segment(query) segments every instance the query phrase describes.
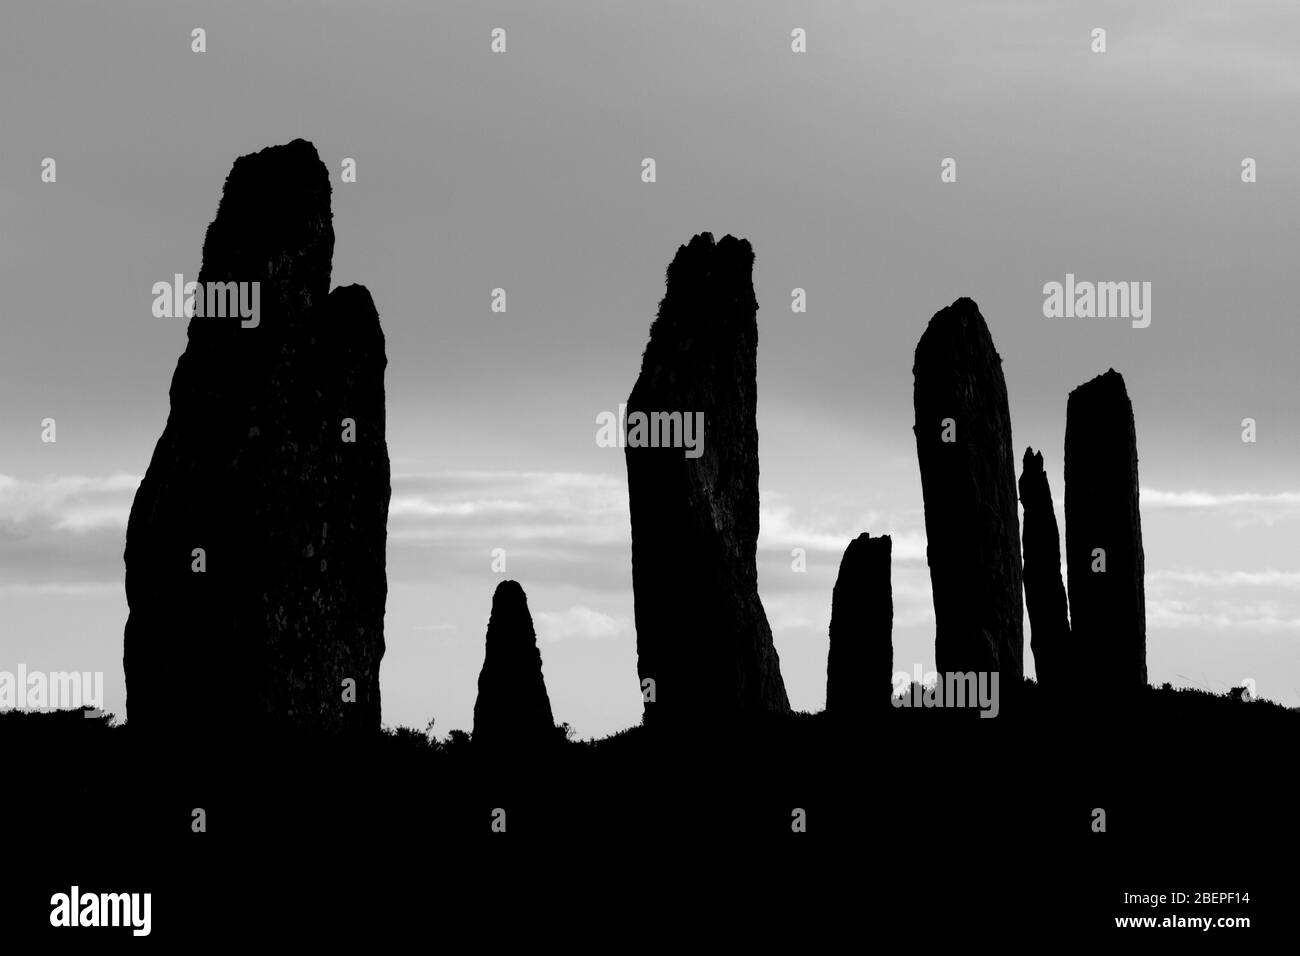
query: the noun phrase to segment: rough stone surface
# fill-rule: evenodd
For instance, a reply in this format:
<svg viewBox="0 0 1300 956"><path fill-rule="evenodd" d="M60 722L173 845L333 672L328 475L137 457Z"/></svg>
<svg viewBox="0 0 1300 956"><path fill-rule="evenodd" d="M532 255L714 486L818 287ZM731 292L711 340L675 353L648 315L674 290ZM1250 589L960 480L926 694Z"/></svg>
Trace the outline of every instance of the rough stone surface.
<svg viewBox="0 0 1300 956"><path fill-rule="evenodd" d="M556 730L542 671L542 661L525 593L516 581L503 581L495 590L486 638L485 660L478 681L478 693L474 709L473 740L476 745L501 746L523 746L555 740Z"/></svg>
<svg viewBox="0 0 1300 956"><path fill-rule="evenodd" d="M1024 513L1023 544L1025 601L1031 628L1031 644L1038 683L1045 686L1059 686L1070 671L1070 629L1066 592L1061 573L1061 549L1059 532L1041 452L1026 448L1019 485L1020 498Z"/></svg>
<svg viewBox="0 0 1300 956"><path fill-rule="evenodd" d="M893 659L892 636L893 609L891 579L891 539L888 535L873 538L866 532L851 541L844 554L833 591L827 672L826 712L838 716L852 716L886 708L892 689Z"/></svg>
<svg viewBox="0 0 1300 956"><path fill-rule="evenodd" d="M679 249L667 273L667 289L651 331L638 379L626 404L629 423L635 411L704 413L703 455L688 459L683 448L626 447L632 533L632 559L639 676L654 681L655 700L645 704L647 722L790 710L770 629L757 589L756 550L759 527L759 469L756 419L757 305L752 284L753 253L748 242L729 236L716 243L704 232Z"/></svg>
<svg viewBox="0 0 1300 956"><path fill-rule="evenodd" d="M1068 397L1065 445L1065 504L1067 561L1073 636L1083 672L1092 686L1139 687L1147 683L1144 577L1135 422L1123 377L1113 369L1073 390ZM1104 552L1105 572L1094 571L1096 548Z"/></svg>
<svg viewBox="0 0 1300 956"><path fill-rule="evenodd" d="M384 651L385 553L390 481L385 433L384 338L370 294L358 285L329 291L334 240L328 172L310 143L299 140L238 158L227 180L216 217L207 232L199 281L261 282L259 324L245 329L237 318L194 317L172 381L170 414L131 509L125 551L128 617L123 644L129 726L143 732L282 729L335 733L378 729L380 721L379 665ZM344 442L343 418L355 420L355 441ZM203 548L206 571L195 573L193 550ZM346 701L348 678L355 682L355 701Z"/></svg>
<svg viewBox="0 0 1300 956"><path fill-rule="evenodd" d="M1015 471L1007 393L999 356L977 305L963 297L933 316L917 347L914 364L915 433L924 499L927 548L936 620L936 662L939 672L998 672L1002 692L1019 685L1023 677L1023 593ZM951 443L944 441L945 419L952 419Z"/></svg>

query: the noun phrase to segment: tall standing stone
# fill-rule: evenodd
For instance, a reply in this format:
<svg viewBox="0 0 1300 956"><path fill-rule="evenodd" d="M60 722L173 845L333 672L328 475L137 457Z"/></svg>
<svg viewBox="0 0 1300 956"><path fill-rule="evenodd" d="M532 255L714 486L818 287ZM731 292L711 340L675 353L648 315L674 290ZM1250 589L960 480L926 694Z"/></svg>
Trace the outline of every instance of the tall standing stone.
<svg viewBox="0 0 1300 956"><path fill-rule="evenodd" d="M237 318L195 317L188 322L188 342L172 378L170 415L131 508L125 552L128 617L123 644L129 726L141 732L185 735L273 729L331 732L378 730L380 721L379 668L384 646L386 524L390 489L385 429L384 338L370 294L358 285L329 291L333 245L329 174L311 144L298 140L236 159L204 243L200 282L259 283L257 324Z"/></svg>
<svg viewBox="0 0 1300 956"><path fill-rule="evenodd" d="M645 704L647 722L790 710L770 629L757 589L756 551L759 526L759 469L756 419L757 305L752 284L753 253L748 242L728 236L715 244L712 235L704 232L679 249L667 273L667 290L651 329L639 376L626 405L625 449L632 529L632 562L639 673L644 694L655 699ZM698 448L673 447L669 413L678 413L683 427L703 415ZM637 414L664 413L641 425ZM659 447L645 447L653 432Z"/></svg>
<svg viewBox="0 0 1300 956"><path fill-rule="evenodd" d="M1065 495L1066 545L1073 638L1086 678L1094 685L1128 688L1144 686L1147 681L1144 564L1139 501L1138 463L1134 415L1122 376L1113 369L1073 390L1068 397L1065 445Z"/></svg>
<svg viewBox="0 0 1300 956"><path fill-rule="evenodd" d="M939 672L998 672L1002 694L1019 685L1023 678L1023 595L1016 485L1007 392L999 356L977 305L963 297L933 316L917 347L914 365L915 434L922 482L929 563L936 620L936 661Z"/></svg>
<svg viewBox="0 0 1300 956"><path fill-rule="evenodd" d="M893 686L891 555L892 542L889 536L872 537L864 532L849 543L843 556L833 591L827 671L826 712L836 716L855 716L886 708Z"/></svg>
<svg viewBox="0 0 1300 956"><path fill-rule="evenodd" d="M476 745L516 747L543 744L555 739L556 730L542 671L542 661L525 593L516 581L504 581L495 589L486 638L485 660L478 681L478 693L473 714L473 740Z"/></svg>
<svg viewBox="0 0 1300 956"><path fill-rule="evenodd" d="M1025 600L1031 628L1031 644L1038 684L1048 686L1060 686L1068 677L1072 668L1069 657L1070 631L1066 592L1061 575L1061 556L1060 538L1042 454L1026 448L1019 485L1020 498L1024 513L1023 543Z"/></svg>

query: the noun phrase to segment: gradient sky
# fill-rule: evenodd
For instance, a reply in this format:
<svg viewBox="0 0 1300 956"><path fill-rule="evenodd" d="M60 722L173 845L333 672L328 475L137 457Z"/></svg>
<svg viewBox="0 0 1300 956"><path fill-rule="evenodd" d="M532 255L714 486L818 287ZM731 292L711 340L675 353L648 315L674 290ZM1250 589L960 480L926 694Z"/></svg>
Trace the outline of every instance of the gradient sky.
<svg viewBox="0 0 1300 956"><path fill-rule="evenodd" d="M1059 512L1066 393L1111 366L1124 373L1137 418L1146 556L1149 679L1221 691L1250 677L1264 696L1300 705L1300 426L1294 272L1300 184L1300 8L1293 3L847 2L644 3L13 3L0 12L0 310L0 669L104 670L107 708L122 713L123 543L129 504L167 417L167 389L185 338L184 322L152 317L152 283L198 272L203 234L235 157L301 136L314 142L334 176L335 282L370 288L388 336L388 440L394 471L383 689L384 723L469 729L499 546L530 599L554 713L585 736L609 733L639 720L624 454L595 446L596 415L627 399L675 249L700 230L752 241L759 312L760 586L794 706L823 706L831 589L844 545L860 531L894 534L895 669L933 668L933 622L911 404L911 354L929 316L964 294L978 301L1005 363L1017 455L1042 448ZM1152 282L1152 324L1042 317L1043 285L1070 272L1082 279ZM358 183L339 183L342 158L357 159ZM507 29L508 53L489 52L489 32ZM792 28L807 29L808 53L790 53ZM942 158L957 159L958 182L939 182ZM507 289L508 313L490 312L490 291ZM58 183L40 182L43 157L57 159ZM793 287L807 289L808 313L790 312ZM1240 441L1242 418L1258 420L1258 443ZM1090 52L1092 28L1108 30L1108 52ZM206 28L208 53L189 51L194 26ZM1245 156L1258 160L1258 183L1239 180ZM57 444L39 441L44 417L57 419ZM791 572L792 547L808 550L807 573ZM640 182L645 156L656 158L658 182Z"/></svg>

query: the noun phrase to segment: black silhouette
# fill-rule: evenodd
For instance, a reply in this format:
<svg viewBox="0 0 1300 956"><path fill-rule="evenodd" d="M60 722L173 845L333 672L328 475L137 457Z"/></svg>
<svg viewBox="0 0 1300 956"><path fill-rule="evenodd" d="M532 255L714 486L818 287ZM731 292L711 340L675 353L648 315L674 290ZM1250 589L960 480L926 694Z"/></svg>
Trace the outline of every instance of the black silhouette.
<svg viewBox="0 0 1300 956"><path fill-rule="evenodd" d="M478 693L474 709L473 740L476 746L518 748L545 744L555 741L556 730L542 671L542 662L525 593L516 581L504 581L495 589L487 632L484 663L478 681Z"/></svg>
<svg viewBox="0 0 1300 956"><path fill-rule="evenodd" d="M757 589L756 549L759 526L759 471L756 417L757 306L752 285L753 252L748 242L728 236L715 244L712 235L704 232L679 249L667 273L667 290L651 329L639 376L626 405L630 425L634 412L704 414L703 455L689 459L682 447L632 447L631 434L626 452L632 533L632 561L639 674L646 693L646 721L790 710L770 629Z"/></svg>
<svg viewBox="0 0 1300 956"><path fill-rule="evenodd" d="M1023 677L1023 618L1022 573L1014 464L1007 392L998 354L977 305L963 297L933 316L917 347L914 365L915 432L924 498L928 556L936 621L935 659L940 672L999 672L1001 686L1012 693Z"/></svg>
<svg viewBox="0 0 1300 956"><path fill-rule="evenodd" d="M298 140L237 159L229 175L216 217L207 232L199 281L260 282L260 317L256 327L243 327L237 318L194 317L172 382L170 416L132 506L125 552L128 616L123 658L132 731L186 735L277 728L330 732L378 730L380 720L379 664L384 651L386 525L390 490L385 428L383 333L369 293L359 285L329 291L333 238L329 175L310 142Z"/></svg>
<svg viewBox="0 0 1300 956"><path fill-rule="evenodd" d="M1060 578L1060 545L1041 456L1027 449L1019 489L1025 507L1024 580L1040 683L1023 680L1022 569L1008 403L999 358L975 303L963 298L934 317L916 349L914 403L941 671L999 671L1002 706L996 720L960 720L971 708L889 707L884 684L892 664L891 538L860 535L846 548L833 594L825 713L792 713L757 586L756 308L749 243L702 234L678 251L627 410L628 467L639 675L654 686L644 725L595 741L570 741L554 721L525 593L513 580L495 589L471 735L379 726L389 468L384 435L384 340L370 295L357 285L328 292L333 241L327 176L312 146L298 141L237 160L205 243L201 281L262 282L260 324L196 317L172 384L172 411L132 510L127 541L129 725L69 713L0 715L0 745L15 768L37 768L17 785L27 830L42 835L72 826L103 841L75 867L75 879L104 886L173 884L159 912L203 926L231 890L282 922L295 892L320 905L322 880L284 878L314 850L331 853L319 873L355 873L389 904L394 881L418 888L444 858L491 872L457 878L475 894L501 883L504 841L482 853L497 821L525 839L560 835L564 852L542 854L550 871L575 848L636 847L638 865L663 867L643 884L679 887L682 869L707 845L733 853L764 836L755 875L839 873L863 859L887 859L910 887L951 870L959 898L1004 905L1012 885L1018 920L1043 912L1111 913L1115 872L1140 873L1141 886L1210 886L1240 848L1296 838L1288 792L1238 772L1266 764L1297 731L1298 713L1236 692L1219 695L1145 686L1143 570L1133 413L1120 376L1112 371L1070 394L1066 435L1068 610ZM687 447L636 447L632 413L704 414L699 458ZM1206 847L1182 845L1212 806L1222 852L1208 878L1186 876ZM1038 879L1040 845L1053 852L1075 841L1071 887ZM1082 665L1090 678L1132 688L1095 706L1066 690ZM69 882L69 862L57 854L51 875L25 876L41 906ZM366 860L369 847L394 848L416 868L394 880L373 880L394 862ZM1206 775L1204 755L1227 752L1234 765ZM1097 808L1111 813L1107 834L1089 827ZM1106 572L1093 573L1094 549L1105 551ZM871 733L850 718L879 713ZM204 549L205 571L193 572L193 548ZM1139 746L1098 747L1096 741L1141 741ZM813 845L831 865L808 864ZM1106 899L1085 891L1107 879Z"/></svg>
<svg viewBox="0 0 1300 956"><path fill-rule="evenodd" d="M1122 375L1112 369L1073 390L1068 397L1065 442L1065 494L1066 546L1072 631L1081 669L1092 686L1133 689L1147 684L1144 566L1139 499L1138 464L1134 416Z"/></svg>
<svg viewBox="0 0 1300 956"><path fill-rule="evenodd" d="M827 670L826 712L836 717L861 715L884 708L890 695L883 685L888 683L892 692L893 649L892 644L893 607L891 583L891 539L888 535L872 538L869 533L863 533L849 543L842 559L833 592Z"/></svg>
<svg viewBox="0 0 1300 956"><path fill-rule="evenodd" d="M1025 602L1031 629L1031 644L1038 683L1050 687L1062 687L1071 671L1070 646L1071 635L1065 587L1061 575L1061 550L1059 533L1048 481L1044 470L1042 453L1026 448L1019 485L1020 500L1024 511L1023 545Z"/></svg>

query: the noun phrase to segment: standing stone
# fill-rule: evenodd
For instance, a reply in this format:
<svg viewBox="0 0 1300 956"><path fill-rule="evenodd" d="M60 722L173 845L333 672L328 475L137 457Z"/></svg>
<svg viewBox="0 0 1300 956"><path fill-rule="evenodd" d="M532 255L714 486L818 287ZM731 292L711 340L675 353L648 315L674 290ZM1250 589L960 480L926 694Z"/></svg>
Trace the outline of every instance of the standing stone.
<svg viewBox="0 0 1300 956"><path fill-rule="evenodd" d="M236 159L204 243L199 282L260 282L258 323L244 328L239 318L195 317L188 322L188 342L172 378L170 414L131 509L125 552L128 617L123 648L130 727L146 734L225 735L269 729L332 732L377 730L380 722L379 667L384 648L386 526L390 489L385 429L384 338L370 294L358 285L329 291L334 238L328 173L311 144L297 140Z"/></svg>
<svg viewBox="0 0 1300 956"><path fill-rule="evenodd" d="M1144 565L1139 502L1138 464L1134 416L1122 376L1113 369L1073 390L1068 397L1065 445L1065 504L1069 597L1074 639L1085 676L1092 686L1141 687L1147 683Z"/></svg>
<svg viewBox="0 0 1300 956"><path fill-rule="evenodd" d="M644 696L653 688L654 702L645 702L646 720L686 721L790 708L768 622L757 591L756 548L759 528L758 437L756 423L757 304L751 278L754 255L748 242L728 235L716 244L707 232L680 248L667 273L667 290L653 323L640 374L627 403L625 456L629 482L638 671ZM676 413L679 430L667 414L639 423L640 413ZM703 432L683 433L702 413ZM686 436L699 444L693 448L683 448ZM660 447L646 447L653 435Z"/></svg>
<svg viewBox="0 0 1300 956"><path fill-rule="evenodd" d="M478 681L478 692L473 715L473 741L476 745L499 746L523 746L546 743L556 739L556 730L542 671L542 661L524 590L517 582L508 580L500 583L495 590L486 638L485 660Z"/></svg>
<svg viewBox="0 0 1300 956"><path fill-rule="evenodd" d="M827 672L826 712L836 716L853 716L884 709L893 690L891 555L892 542L888 535L873 538L866 532L851 541L843 556L833 591Z"/></svg>
<svg viewBox="0 0 1300 956"><path fill-rule="evenodd" d="M1011 692L1023 679L1023 593L1016 488L1007 392L998 354L977 305L963 297L933 316L916 349L914 368L915 433L922 482L929 563L936 620L936 662L939 673L998 671L1001 693Z"/></svg>
<svg viewBox="0 0 1300 956"><path fill-rule="evenodd" d="M1062 581L1060 538L1042 455L1026 447L1019 484L1020 498L1024 513L1023 543L1025 600L1031 628L1031 643L1038 683L1047 686L1060 686L1067 678L1071 669L1069 660L1070 630L1065 586Z"/></svg>

